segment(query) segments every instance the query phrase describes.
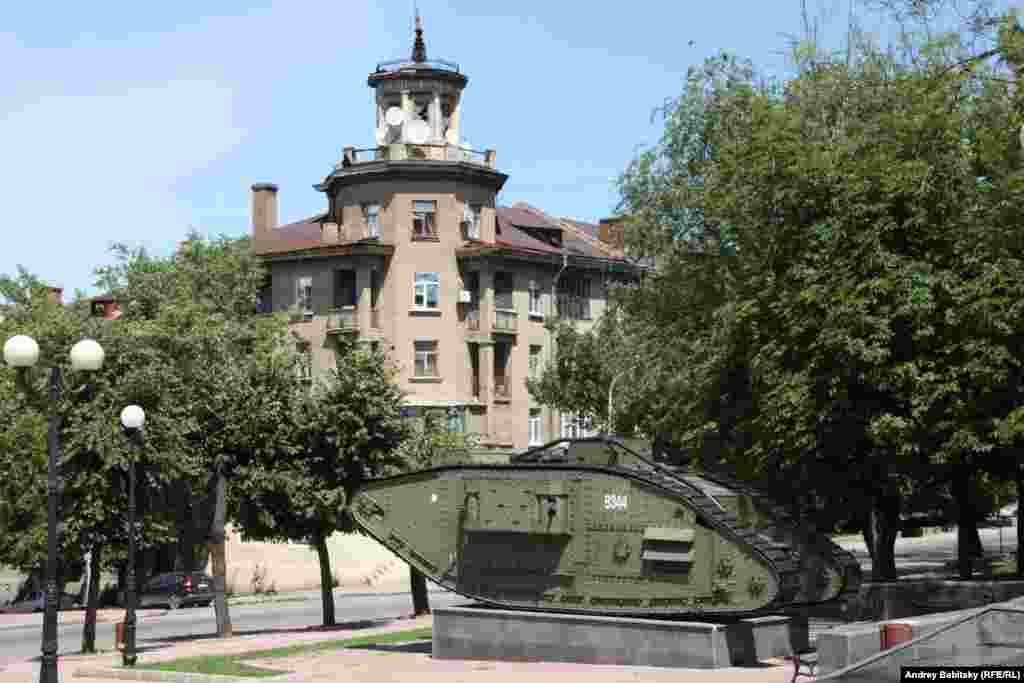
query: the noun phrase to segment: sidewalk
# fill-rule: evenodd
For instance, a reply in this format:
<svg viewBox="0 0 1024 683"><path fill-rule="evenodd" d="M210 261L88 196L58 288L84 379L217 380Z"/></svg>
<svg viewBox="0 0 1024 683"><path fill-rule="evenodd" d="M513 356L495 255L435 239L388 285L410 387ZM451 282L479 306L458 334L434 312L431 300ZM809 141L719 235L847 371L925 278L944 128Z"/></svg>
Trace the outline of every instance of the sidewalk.
<svg viewBox="0 0 1024 683"><path fill-rule="evenodd" d="M288 683L306 683L334 681L370 682L414 680L418 683L452 683L463 681L519 682L528 678L563 683L610 683L620 681L650 681L654 683L713 680L717 683L778 683L791 680L792 666L778 659L775 665L761 668L679 669L550 663L520 663L487 661L433 660L429 653L429 643L415 643L369 649L351 649L280 659L247 662L267 668L294 672L285 679ZM153 649L140 653L139 664L193 656L234 653L413 629L430 626L433 620L429 617L395 620L387 624L367 627L363 624L341 625L333 630L288 631L270 635L240 636L224 640L211 638L159 644ZM108 683L125 679L101 676L103 669L120 668L120 654L108 653L99 655L61 657L60 676L62 683ZM20 662L0 672L0 683L38 683L38 662ZM203 678L183 673L175 677L180 681L198 683ZM75 675L80 671L90 676Z"/></svg>

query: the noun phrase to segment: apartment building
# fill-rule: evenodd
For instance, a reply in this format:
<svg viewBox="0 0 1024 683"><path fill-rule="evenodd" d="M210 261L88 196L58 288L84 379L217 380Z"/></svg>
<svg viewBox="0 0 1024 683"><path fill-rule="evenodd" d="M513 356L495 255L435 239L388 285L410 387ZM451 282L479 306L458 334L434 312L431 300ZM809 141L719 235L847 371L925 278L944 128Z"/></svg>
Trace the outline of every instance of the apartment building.
<svg viewBox="0 0 1024 683"><path fill-rule="evenodd" d="M529 373L538 373L553 351L544 322L554 316L589 326L603 311L606 287L614 279L635 277L638 269L624 257L613 220L595 225L550 216L528 205L496 207L496 196L508 178L497 169L495 150L475 151L460 136L460 98L469 80L452 61L428 60L419 19L411 59L379 64L366 81L376 94L376 144L370 148L344 147L343 158L315 188L326 195L325 211L296 223L278 226L277 187L269 182L252 185L252 221L255 248L271 274L260 304L267 310L290 312L292 330L309 355L308 371L311 378L332 368L337 339L349 338L385 351L398 368L409 416L436 410L453 430L478 434L482 449L497 456L560 436L578 436L587 430L574 416L556 414L532 402L524 383Z"/></svg>

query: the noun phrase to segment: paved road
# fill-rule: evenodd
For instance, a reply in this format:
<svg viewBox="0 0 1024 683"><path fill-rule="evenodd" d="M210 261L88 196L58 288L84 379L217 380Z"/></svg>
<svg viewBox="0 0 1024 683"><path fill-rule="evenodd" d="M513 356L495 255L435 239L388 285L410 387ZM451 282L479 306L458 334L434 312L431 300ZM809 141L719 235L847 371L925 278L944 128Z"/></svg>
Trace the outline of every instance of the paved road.
<svg viewBox="0 0 1024 683"><path fill-rule="evenodd" d="M895 545L895 556L898 573L902 576L915 574L942 573L957 556L957 534L955 530L950 532L931 534L915 538L898 538ZM990 528L980 529L979 533L983 547L987 555L1007 554L1016 549L1016 526L1001 528ZM865 572L870 572L871 561L862 537L840 541L840 545L853 553L857 558Z"/></svg>
<svg viewBox="0 0 1024 683"><path fill-rule="evenodd" d="M306 593L302 602L277 602L232 606L230 612L235 633L241 635L273 629L300 628L322 624L319 593ZM184 609L139 621L137 629L137 642L141 651L156 641L213 634L216 628L213 607ZM338 623L375 619L392 618L412 613L410 593L374 595L347 595L335 593L336 619ZM39 624L16 628L0 629L0 668L13 661L37 657L40 651L41 614ZM83 625L71 624L58 628L60 654L76 653L80 649ZM114 644L114 622L97 624L97 649L112 649ZM467 602L464 598L446 591L432 591L430 596L431 606L445 606Z"/></svg>

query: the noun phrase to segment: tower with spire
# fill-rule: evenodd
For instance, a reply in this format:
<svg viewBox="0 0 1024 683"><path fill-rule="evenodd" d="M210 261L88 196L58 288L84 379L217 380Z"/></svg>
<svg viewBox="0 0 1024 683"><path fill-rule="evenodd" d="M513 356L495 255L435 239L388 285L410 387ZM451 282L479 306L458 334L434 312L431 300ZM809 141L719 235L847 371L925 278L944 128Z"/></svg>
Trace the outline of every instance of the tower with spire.
<svg viewBox="0 0 1024 683"><path fill-rule="evenodd" d="M589 236L570 242L573 255L563 250L563 233L576 228L524 209L497 209L497 197L508 177L497 169L495 150L475 150L464 137L461 104L468 79L456 63L428 54L423 22L417 11L411 48L403 58L377 64L365 81L373 93L375 140L343 148L342 158L315 188L326 196L326 209L315 216L282 226L277 225L277 186L269 182L252 185L254 249L268 269L271 281L264 295L268 310L288 310L293 333L309 358L309 373L313 378L332 369L341 338L384 350L398 369L396 376L412 415L442 409L450 429L481 435L481 447L491 451L525 446L539 436L541 408L531 404L522 377L551 341L543 323L546 309L554 307L553 282L566 291L576 311L589 311L589 284L573 272L598 275L612 268L603 251L584 242ZM555 414L544 408L545 432L555 434Z"/></svg>

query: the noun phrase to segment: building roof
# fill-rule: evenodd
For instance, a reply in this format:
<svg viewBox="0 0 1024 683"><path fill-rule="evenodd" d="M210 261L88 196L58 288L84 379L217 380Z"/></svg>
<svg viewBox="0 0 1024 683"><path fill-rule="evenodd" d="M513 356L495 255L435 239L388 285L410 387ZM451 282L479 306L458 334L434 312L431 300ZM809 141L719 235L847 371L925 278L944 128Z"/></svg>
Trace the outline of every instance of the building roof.
<svg viewBox="0 0 1024 683"><path fill-rule="evenodd" d="M325 212L312 217L274 228L271 233L271 240L260 240L255 243L255 252L259 255L277 254L323 247L321 231L321 222L327 217Z"/></svg>
<svg viewBox="0 0 1024 683"><path fill-rule="evenodd" d="M564 252L570 256L618 261L626 261L622 252L598 239L598 226L570 219L552 217L541 210L524 203L518 203L511 207L500 207L496 208L497 228L495 243L488 245L474 242L482 246L495 246L519 252L527 256L531 254L544 257L559 256ZM321 222L327 218L326 212L311 217L275 228L271 232L271 240L256 240L255 249L257 255L268 256L317 249L326 246L322 241ZM560 237L562 248L540 238L546 231Z"/></svg>
<svg viewBox="0 0 1024 683"><path fill-rule="evenodd" d="M500 234L498 238L499 244L505 243L509 246L518 246L524 241L518 236L525 233L519 228L530 230L540 229L561 231L561 242L567 253L588 258L619 260L625 260L623 253L598 238L599 226L571 219L551 217L541 210L524 203L518 203L510 207L499 207L497 211ZM534 243L542 245L542 251L561 253L559 249L527 235L528 239Z"/></svg>
<svg viewBox="0 0 1024 683"><path fill-rule="evenodd" d="M541 211L524 203L518 203L510 207L499 207L497 211L501 220L508 224L523 228L537 228L558 229L558 224Z"/></svg>

